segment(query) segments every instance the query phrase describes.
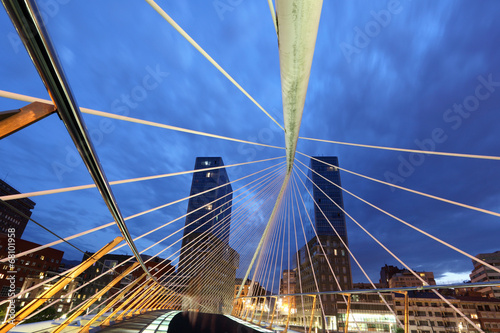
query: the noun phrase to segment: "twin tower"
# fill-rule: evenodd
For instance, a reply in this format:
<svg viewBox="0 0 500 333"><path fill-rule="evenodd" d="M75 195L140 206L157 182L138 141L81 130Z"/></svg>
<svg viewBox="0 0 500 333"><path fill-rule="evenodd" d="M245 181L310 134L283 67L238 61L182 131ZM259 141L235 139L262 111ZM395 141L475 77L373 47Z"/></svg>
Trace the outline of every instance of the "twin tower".
<svg viewBox="0 0 500 333"><path fill-rule="evenodd" d="M214 313L230 313L233 302L236 270L239 266L239 254L229 244L232 203L232 188L221 157L197 157L195 164L195 172L193 176L182 243L178 272L186 282L182 287L186 296L183 302L183 310L189 310ZM304 292L343 290L352 290L352 280L349 256L347 249L347 233L337 156L328 157L313 157L310 163L309 180L306 185L314 200L307 200L309 212L314 227L310 227L306 232L308 241L297 252L294 268L303 270L300 283ZM331 273L327 263L316 255L311 256L306 253L319 253L320 244L329 262L333 264L334 274ZM332 306L325 306L325 312L336 312L336 302L327 302ZM316 272L317 278L307 272ZM335 274L335 279L330 278Z"/></svg>

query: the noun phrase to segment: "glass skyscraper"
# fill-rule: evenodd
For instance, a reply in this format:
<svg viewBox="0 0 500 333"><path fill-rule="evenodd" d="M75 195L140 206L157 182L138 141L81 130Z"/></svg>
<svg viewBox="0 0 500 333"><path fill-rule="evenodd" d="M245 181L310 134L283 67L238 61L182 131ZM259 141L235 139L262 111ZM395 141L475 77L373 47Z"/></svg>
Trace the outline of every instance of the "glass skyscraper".
<svg viewBox="0 0 500 333"><path fill-rule="evenodd" d="M197 157L195 164L195 170L201 170L194 173L191 186L190 196L203 192L203 194L189 199L188 208L188 213L192 213L186 217L184 233L183 248L193 237L187 235L190 233L199 234L204 232L208 232L223 242L227 244L229 238L232 196L232 189L225 168L203 171L206 169L225 166L221 157Z"/></svg>
<svg viewBox="0 0 500 333"><path fill-rule="evenodd" d="M316 172L309 172L309 177L317 186L308 181L309 190L313 195L316 205L311 201L312 206L311 210L316 231L317 235L335 235L338 233L340 237L344 237L347 242L346 222L344 214L340 208L344 208L342 192L338 187L330 183L329 180L341 187L340 174L338 168L338 158L334 156L327 157L313 157L316 159L311 159L310 168ZM336 206L328 197L335 201ZM325 164L319 161L325 162L331 165ZM336 234L333 228L337 231Z"/></svg>
<svg viewBox="0 0 500 333"><path fill-rule="evenodd" d="M296 287L299 293L347 290L352 290L352 278L349 254L347 250L348 243L345 216L342 210L344 207L343 203L342 190L333 184L341 185L338 158L333 156L322 156L311 159L309 177L313 181L307 181L307 187L313 198L306 194L308 212L313 225L306 231L307 243L299 249L295 259L300 278L300 287ZM322 295L320 301L316 303L316 312L319 322L329 328L337 327L339 312L345 312L345 305L334 295ZM310 311L313 301L311 297L303 297L296 300L299 315L303 310ZM322 317L321 304L324 310L325 317Z"/></svg>
<svg viewBox="0 0 500 333"><path fill-rule="evenodd" d="M229 244L232 198L232 188L221 157L197 157L195 164L195 172L193 176L190 195L199 195L189 199L187 211L189 215L186 217L179 264L179 274L187 280L185 293L188 297L184 298L182 306L184 310L194 310L212 313L229 313L231 309L235 276L239 263L239 255ZM217 297L213 297L214 293Z"/></svg>

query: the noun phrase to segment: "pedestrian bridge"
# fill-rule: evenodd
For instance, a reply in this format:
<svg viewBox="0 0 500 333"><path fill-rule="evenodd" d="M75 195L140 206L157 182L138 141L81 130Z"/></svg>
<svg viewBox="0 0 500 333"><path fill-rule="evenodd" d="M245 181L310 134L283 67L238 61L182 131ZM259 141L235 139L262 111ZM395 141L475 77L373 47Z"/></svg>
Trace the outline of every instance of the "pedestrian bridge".
<svg viewBox="0 0 500 333"><path fill-rule="evenodd" d="M326 170L341 171L354 177L450 205L454 208L499 217L499 213L390 183L321 161L297 149L297 142L312 142L394 152L419 153L450 158L469 158L483 160L500 160L498 156L477 155L396 148L300 137L299 133L322 6L319 0L276 0L276 12L272 0L269 7L278 43L282 89L284 124L279 123L153 0L144 1L169 24L198 51L252 103L282 130L285 146L281 147L156 122L79 107L67 81L35 1L2 0L4 5L52 99L47 100L0 90L0 97L31 103L0 118L1 139L53 113L58 113L95 183L28 193L23 197L40 196L97 188L113 219L110 223L97 226L89 223L86 230L69 236L59 236L60 230L49 230L59 239L16 255L16 260L23 260L44 248L64 243L71 246L74 239L95 234L111 227L118 228L122 235L99 246L100 250L76 267L33 285L21 293L11 295L3 304L9 304L5 322L0 327L0 333L30 329L34 332L162 332L252 332L291 331L299 326L302 333L322 329L348 332L360 317L351 316L351 301L353 294L370 293L378 297L377 306L385 307L387 331L409 330L408 317L400 321L388 302L387 293L405 294L406 313L408 309L407 292L412 289L378 290L345 242L334 254L343 262L352 260L366 277L371 289L366 291L340 289L349 274L338 269L340 264L330 260L323 243L308 245L306 230L311 224L307 203L320 207L309 191L306 182L322 190L309 176L314 171L298 158L318 160ZM242 256L244 276L233 294L223 296L218 277L225 274L225 266L208 256L193 256L185 259L188 264L184 275L161 275L154 265L141 255L146 251L155 251L155 258L167 252L171 261L179 261L180 253L173 250L173 246L181 241L184 225L155 243L149 241L142 248L136 245L151 235L159 235L189 214L181 215L134 238L129 232L130 220L162 209L183 200L195 198L199 193L127 216L123 215L113 193L112 186L195 174L196 170L170 170L168 174L146 176L109 182L83 119L82 114L145 126L142 135L152 129L180 132L195 136L249 145L278 152L276 157L225 165L225 168L244 168L265 163L269 166L232 181L231 244ZM405 225L419 235L440 243L448 251L454 251L499 273L500 267L488 265L470 254L425 231L328 179L324 179L329 187L335 186L392 220ZM133 254L128 261L99 274L95 278L67 294L61 294L70 283L76 280L106 254L123 247ZM338 207L343 215L349 218L366 233L366 237L382 248L409 271L423 286L433 292L477 332L483 332L476 322L450 303L434 286L430 286L400 258L342 208ZM79 301L53 326L32 330L43 324L24 324L27 320L48 308L57 306L66 301ZM297 266L297 280L293 283L282 275L284 270L291 267L302 247L301 254L311 266ZM98 288L93 296L83 300L72 296L89 283L108 279L105 286ZM333 303L334 296L342 306L342 315L337 323L324 309ZM315 260L325 262L326 271L315 272L312 265ZM325 227L330 226L339 241L343 239L325 214ZM2 204L9 205L9 200L24 198L20 195L0 197ZM300 273L311 276L308 286L301 286ZM327 293L318 287L318 283L331 283ZM38 296L29 298L29 294L38 288L44 289ZM205 211L212 212L214 203L206 202ZM337 201L325 195L323 199L335 206ZM448 288L480 286L468 284L457 286L440 286ZM127 280L133 272L140 272L138 278ZM239 188L234 184L244 179L248 182ZM258 218L266 221L261 226L253 222ZM204 252L206 244L196 244ZM1 264L6 264L9 259L4 257ZM196 275L203 267L205 274ZM257 283L267 292L260 292ZM222 167L206 168L211 171ZM228 252L220 251L221 257Z"/></svg>
<svg viewBox="0 0 500 333"><path fill-rule="evenodd" d="M101 322L95 322L95 326L89 327L88 332L116 333L160 333L164 332L175 333L194 333L198 332L215 333L221 332L256 333L271 333L277 331L283 331L283 327L277 326L272 330L260 327L235 317L217 314L212 314L193 312L185 312L169 310L153 310L118 322L112 321L108 326L100 326ZM48 321L32 324L21 324L11 330L11 332L36 332L40 333L45 332L51 332L59 326L62 321ZM81 329L91 318L91 316L82 316L66 327L62 332L75 332ZM287 332L294 332L292 329Z"/></svg>

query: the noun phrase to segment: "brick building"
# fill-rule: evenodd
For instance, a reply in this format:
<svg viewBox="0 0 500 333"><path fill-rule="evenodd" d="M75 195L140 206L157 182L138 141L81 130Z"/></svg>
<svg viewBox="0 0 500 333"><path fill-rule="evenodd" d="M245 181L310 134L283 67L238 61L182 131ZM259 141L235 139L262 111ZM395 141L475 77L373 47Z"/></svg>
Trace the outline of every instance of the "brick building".
<svg viewBox="0 0 500 333"><path fill-rule="evenodd" d="M17 254L39 246L39 244L17 238L13 238L14 242L9 242L8 234L0 234L0 260L4 260L0 265L0 300L6 299L10 288L10 281L6 277L15 276L15 283L16 293L20 292L26 278L42 278L50 272L57 273L59 265L65 252L51 248L46 248L20 258L16 258L12 268L11 264L8 260L9 256L9 247ZM8 273L14 271L16 273Z"/></svg>

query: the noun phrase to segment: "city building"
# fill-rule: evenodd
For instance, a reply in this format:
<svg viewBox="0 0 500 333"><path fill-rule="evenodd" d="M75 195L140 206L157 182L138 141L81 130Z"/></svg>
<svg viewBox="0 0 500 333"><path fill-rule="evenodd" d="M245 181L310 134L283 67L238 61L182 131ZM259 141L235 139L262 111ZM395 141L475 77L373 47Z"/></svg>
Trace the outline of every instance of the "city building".
<svg viewBox="0 0 500 333"><path fill-rule="evenodd" d="M240 297L249 296L249 291L251 294L250 296L266 296L267 293L264 287L260 285L257 281L253 282L250 280L246 280L241 293ZM234 308L236 313L241 313L242 307L245 309L252 306L255 300L247 299L241 300L241 299L236 302ZM235 281L233 298L237 297L243 278L236 278ZM265 307L265 302L263 298L258 300L258 304Z"/></svg>
<svg viewBox="0 0 500 333"><path fill-rule="evenodd" d="M314 226L307 231L308 241L304 246L299 249L295 258L300 284L296 289L304 293L310 292L348 290L352 290L352 278L349 254L347 250L348 243L345 216L343 212L343 198L341 189L335 185L341 186L340 173L338 167L338 157L329 156L311 158L310 167L314 172L309 172L309 177L312 181L307 182L309 192L313 194L313 201L309 196L306 198L310 216ZM337 317L340 308L346 308L346 304L342 298L335 295L324 295L316 302L314 312L320 327L337 327ZM296 298L297 308L296 324L302 325L304 320L311 311L313 303L313 297L304 297ZM322 314L321 306L324 310L324 318Z"/></svg>
<svg viewBox="0 0 500 333"><path fill-rule="evenodd" d="M486 332L500 332L500 300L480 297L456 296L442 296L447 300L445 301L433 292L420 292L414 291L408 293L409 297L409 331L412 333L443 333L454 332L458 333L473 332L479 331L467 320L454 310L447 302L451 304L460 311L471 321ZM404 322L404 295L395 293L394 306L399 321Z"/></svg>
<svg viewBox="0 0 500 333"><path fill-rule="evenodd" d="M422 286L425 284L419 279L421 278L429 285L436 285L433 272L419 272L415 271L415 273L419 275L420 278L417 278L414 274L407 270L402 270L392 276L389 280L389 288L411 287Z"/></svg>
<svg viewBox="0 0 500 333"><path fill-rule="evenodd" d="M388 266L387 264L381 268L380 275L380 282L381 288L390 288L409 287L422 286L423 284L421 280L414 275L407 269L401 269L395 266ZM420 278L424 280L428 285L436 285L433 272L415 271L414 272L418 274Z"/></svg>
<svg viewBox="0 0 500 333"><path fill-rule="evenodd" d="M7 234L9 229L14 229L15 238L21 238L34 208L35 204L33 201L28 198L24 198L20 199L12 200L0 202L0 233ZM16 194L20 194L20 192L2 180L0 180L0 196Z"/></svg>
<svg viewBox="0 0 500 333"><path fill-rule="evenodd" d="M455 296L460 302L462 310L473 322L481 324L479 326L486 332L500 332L500 299L496 298L475 297L467 296ZM472 331L476 331L473 327L464 320L463 319L459 325L460 332Z"/></svg>
<svg viewBox="0 0 500 333"><path fill-rule="evenodd" d="M470 275L471 281L473 283L479 282L500 281L500 273L489 268L473 260L474 269ZM478 254L476 258L480 259L485 262L500 269L500 251L495 251L497 252L491 253ZM484 287L480 288L476 288L475 291L479 292L484 296L491 297L500 298L500 287Z"/></svg>
<svg viewBox="0 0 500 333"><path fill-rule="evenodd" d="M93 296L100 290L108 285L113 279L137 261L134 257L126 263L118 267L119 264L131 258L131 255L107 254L102 257L94 264L82 273L80 277L82 284L91 282L81 289L76 297L78 302L83 301ZM157 257L153 257L146 255L140 255L149 271L160 281L163 281L175 273L175 267L171 265L171 261ZM143 268L139 267L130 273L104 295L103 299L109 298L124 287L144 274ZM95 253L86 252L82 258L82 262L91 257ZM104 272L109 272L93 282L92 280Z"/></svg>
<svg viewBox="0 0 500 333"><path fill-rule="evenodd" d="M289 294L294 294L298 292L296 288L297 278L297 272L295 268L291 270L284 270L282 274L282 278L280 280L280 287L279 291L280 295ZM286 313L290 307L291 309L291 313L294 314L297 312L295 298L295 296L282 297L282 305Z"/></svg>
<svg viewBox="0 0 500 333"><path fill-rule="evenodd" d="M58 272L59 265L65 252L51 248L46 248L11 261L6 261L0 264L0 300L6 299L10 291L11 280L6 278L14 276L15 286L15 294L19 293L24 284L26 278L33 278L44 279L47 274L51 272L56 273ZM39 244L17 238L11 238L14 240L10 242L7 234L0 234L0 259L9 258L9 254L12 254L12 250L17 254L21 253L39 246Z"/></svg>
<svg viewBox="0 0 500 333"><path fill-rule="evenodd" d="M389 281L392 276L397 273L401 272L402 270L395 266L384 264L386 265L381 268L380 275L380 279L379 281L383 288L388 288L389 286Z"/></svg>
<svg viewBox="0 0 500 333"><path fill-rule="evenodd" d="M46 274L42 273L38 276L30 276L25 278L21 291L22 295L18 301L21 308L34 299L38 297L49 288L60 280L56 279L39 286L27 292L23 293L24 291L37 285L42 282L50 279L59 274L55 272L47 272ZM66 313L72 310L73 306L80 303L79 293L73 295L73 291L80 285L79 279L75 279L70 282L62 289L52 296L51 301L58 300L52 307L60 314Z"/></svg>
<svg viewBox="0 0 500 333"><path fill-rule="evenodd" d="M186 273L188 280L183 301L183 310L199 311L207 313L230 314L232 311L234 283L236 272L239 265L239 253L232 248L215 237L204 237L205 243L203 248L204 252L199 258L203 258L207 262Z"/></svg>
<svg viewBox="0 0 500 333"><path fill-rule="evenodd" d="M353 294L351 297L351 305L349 318L348 331L355 332L367 332L371 331L382 332L396 332L398 327L403 327L398 322L394 310L392 309L393 301L393 295L390 293L381 293L379 294ZM339 302L337 318L337 323L331 321L329 329L344 332L347 309L344 299L343 302Z"/></svg>
<svg viewBox="0 0 500 333"><path fill-rule="evenodd" d="M193 174L190 196L194 196L189 199L178 269L179 274L188 278L186 296L183 300L183 308L187 310L200 311L212 313L231 313L234 284L236 270L239 266L239 254L229 246L232 200L232 188L221 157L196 157L194 170L200 170Z"/></svg>
<svg viewBox="0 0 500 333"><path fill-rule="evenodd" d="M359 290L374 289L374 288L371 283L354 283L353 285L353 289L355 290ZM384 288L382 284L380 283L374 283L376 289L379 289Z"/></svg>

